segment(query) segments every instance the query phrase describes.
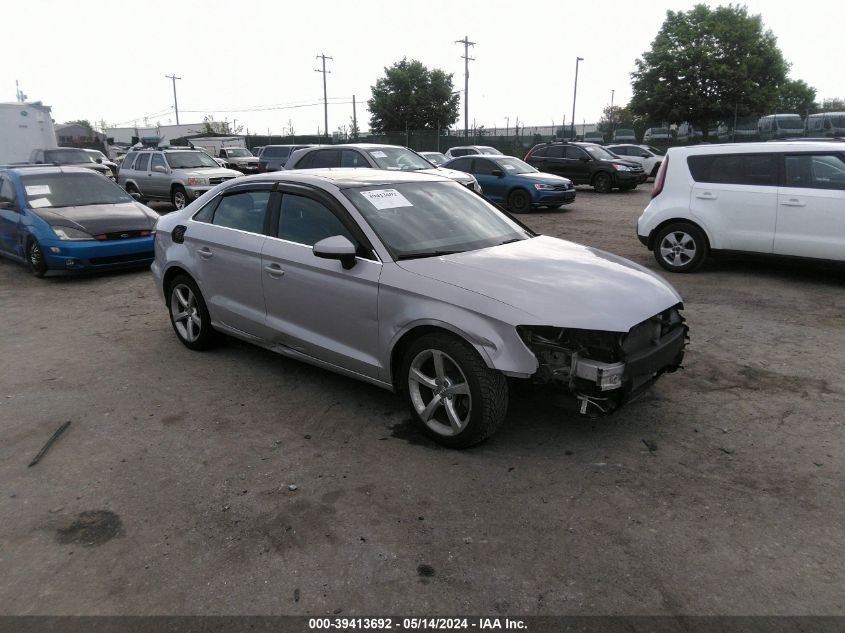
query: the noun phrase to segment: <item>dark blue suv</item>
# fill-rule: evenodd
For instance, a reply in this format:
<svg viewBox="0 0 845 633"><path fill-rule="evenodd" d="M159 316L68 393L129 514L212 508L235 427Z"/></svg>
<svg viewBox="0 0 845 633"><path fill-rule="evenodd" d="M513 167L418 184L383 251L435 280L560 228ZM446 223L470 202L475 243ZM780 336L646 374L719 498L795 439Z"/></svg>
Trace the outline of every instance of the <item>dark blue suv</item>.
<svg viewBox="0 0 845 633"><path fill-rule="evenodd" d="M155 227L158 214L141 204L107 177L85 168L46 166L0 168L0 255L27 264L33 274L41 278L50 270L83 271L142 265L148 266L152 262Z"/></svg>
<svg viewBox="0 0 845 633"><path fill-rule="evenodd" d="M577 192L569 179L554 175L540 173L537 169L517 158L506 156L491 156L473 155L454 159L444 164L443 168L457 170L472 174L477 180L485 196L492 201L505 205L514 213L525 213L535 207L557 208L574 201Z"/></svg>

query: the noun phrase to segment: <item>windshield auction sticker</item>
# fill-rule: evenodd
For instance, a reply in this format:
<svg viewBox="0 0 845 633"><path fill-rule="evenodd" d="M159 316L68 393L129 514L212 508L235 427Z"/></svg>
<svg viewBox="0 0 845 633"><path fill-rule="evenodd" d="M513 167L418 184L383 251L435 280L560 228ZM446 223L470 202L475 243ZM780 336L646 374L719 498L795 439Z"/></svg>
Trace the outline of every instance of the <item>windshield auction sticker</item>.
<svg viewBox="0 0 845 633"><path fill-rule="evenodd" d="M367 199L375 208L381 210L402 207L411 207L414 205L398 191L394 189L384 189L380 190L360 191L361 195Z"/></svg>
<svg viewBox="0 0 845 633"><path fill-rule="evenodd" d="M32 185L24 187L28 196L39 195L49 195L51 192L49 185Z"/></svg>

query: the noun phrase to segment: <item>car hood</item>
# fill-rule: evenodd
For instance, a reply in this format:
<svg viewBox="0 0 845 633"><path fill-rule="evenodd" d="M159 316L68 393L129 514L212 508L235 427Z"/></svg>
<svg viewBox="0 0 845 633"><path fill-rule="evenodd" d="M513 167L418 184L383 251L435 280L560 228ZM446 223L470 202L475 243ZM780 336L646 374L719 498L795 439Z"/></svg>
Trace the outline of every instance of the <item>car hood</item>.
<svg viewBox="0 0 845 633"><path fill-rule="evenodd" d="M125 231L150 230L155 226L156 214L139 203L127 202L128 203L51 208L39 208L32 211L51 225L60 226L68 226L82 230L92 235Z"/></svg>
<svg viewBox="0 0 845 633"><path fill-rule="evenodd" d="M251 157L232 157L227 159L229 162L238 163L248 162L247 163L253 162L258 163L258 158L253 156Z"/></svg>
<svg viewBox="0 0 845 633"><path fill-rule="evenodd" d="M176 169L174 171L185 177L203 177L207 178L226 177L238 177L242 175L241 173L235 170L219 167L221 168L202 168L198 169L192 168Z"/></svg>
<svg viewBox="0 0 845 633"><path fill-rule="evenodd" d="M657 275L626 259L592 248L551 237L541 236L509 244L451 255L402 261L397 263L405 270L488 297L522 311L526 321L514 325L542 325L617 332L627 332L635 325L683 301L674 288Z"/></svg>
<svg viewBox="0 0 845 633"><path fill-rule="evenodd" d="M416 173L436 175L461 182L472 182L475 178L470 174L457 170L452 169L435 167L430 169L415 170Z"/></svg>
<svg viewBox="0 0 845 633"><path fill-rule="evenodd" d="M528 172L530 173L515 174L511 174L512 177L526 178L533 182L539 183L556 185L565 184L571 184L571 180L560 176L539 172Z"/></svg>
<svg viewBox="0 0 845 633"><path fill-rule="evenodd" d="M68 163L59 165L62 167L74 167L85 168L97 171L103 174L110 173L110 169L105 164L101 163L92 163L86 162L84 163Z"/></svg>

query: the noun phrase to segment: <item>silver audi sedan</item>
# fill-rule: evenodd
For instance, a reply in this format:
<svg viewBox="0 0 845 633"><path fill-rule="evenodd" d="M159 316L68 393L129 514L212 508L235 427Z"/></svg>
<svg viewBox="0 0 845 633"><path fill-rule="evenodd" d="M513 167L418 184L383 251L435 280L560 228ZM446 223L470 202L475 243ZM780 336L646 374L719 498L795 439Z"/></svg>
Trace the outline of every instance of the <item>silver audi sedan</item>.
<svg viewBox="0 0 845 633"><path fill-rule="evenodd" d="M458 448L471 446L490 436L506 418L510 381L523 380L553 386L571 395L571 401L582 414L610 412L650 385L657 377L680 367L687 338L680 296L668 283L641 266L600 250L537 234L466 187L440 176L368 169L291 170L242 178L219 185L185 208L158 219L152 271L178 339L190 349L207 349L221 333L403 394L420 429L442 445Z"/></svg>

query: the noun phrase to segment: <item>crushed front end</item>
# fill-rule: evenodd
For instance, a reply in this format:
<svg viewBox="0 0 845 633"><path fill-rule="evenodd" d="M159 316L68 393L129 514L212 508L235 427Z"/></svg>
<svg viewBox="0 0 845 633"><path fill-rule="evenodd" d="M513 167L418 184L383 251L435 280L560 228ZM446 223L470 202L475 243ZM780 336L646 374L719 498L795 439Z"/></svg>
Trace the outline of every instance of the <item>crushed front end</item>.
<svg viewBox="0 0 845 633"><path fill-rule="evenodd" d="M688 329L680 312L682 305L678 304L636 325L626 333L542 326L518 326L517 330L525 345L533 352L539 363L538 371L532 376L533 383L564 386L577 400L579 412L583 414L609 413L647 388L663 373L676 371L681 366L688 337Z"/></svg>

